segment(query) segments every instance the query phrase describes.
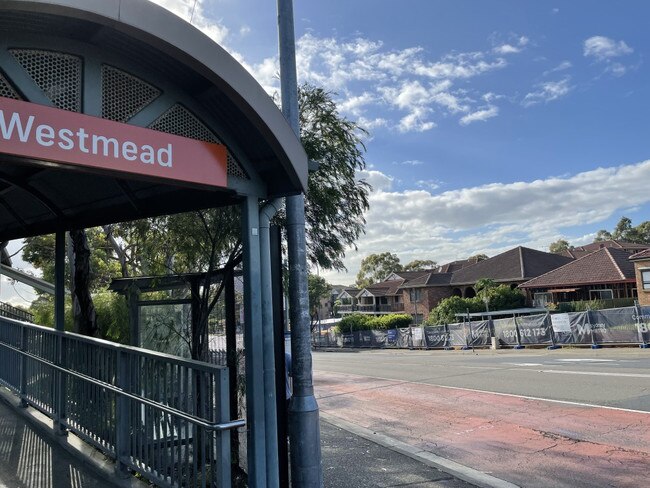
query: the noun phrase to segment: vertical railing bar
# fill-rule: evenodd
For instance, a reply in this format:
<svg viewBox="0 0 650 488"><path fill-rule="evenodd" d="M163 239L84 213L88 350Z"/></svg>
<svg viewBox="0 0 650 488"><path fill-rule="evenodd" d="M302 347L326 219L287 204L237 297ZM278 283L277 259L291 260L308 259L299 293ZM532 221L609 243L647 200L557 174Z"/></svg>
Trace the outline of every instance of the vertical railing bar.
<svg viewBox="0 0 650 488"><path fill-rule="evenodd" d="M20 401L20 406L25 409L28 405L27 400L27 358L25 355L21 355L20 368L20 382L19 391L21 400ZM28 335L27 333L28 329L24 325L20 325L19 328L21 338L20 347L23 352L27 352L28 348Z"/></svg>
<svg viewBox="0 0 650 488"><path fill-rule="evenodd" d="M182 437L181 422L180 417L177 417L177 436L178 440L177 455L178 456L177 463L176 474L179 487L181 484L183 472L182 467ZM177 371L177 388L176 390L178 393L177 401L178 409L181 410L181 406L183 393L181 390L182 380L182 368L180 365L176 365Z"/></svg>

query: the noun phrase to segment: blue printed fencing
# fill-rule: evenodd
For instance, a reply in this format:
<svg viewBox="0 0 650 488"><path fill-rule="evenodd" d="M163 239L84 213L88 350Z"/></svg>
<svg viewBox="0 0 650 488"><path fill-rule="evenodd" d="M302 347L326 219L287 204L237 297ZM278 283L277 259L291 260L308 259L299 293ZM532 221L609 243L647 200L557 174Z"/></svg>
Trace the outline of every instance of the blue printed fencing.
<svg viewBox="0 0 650 488"><path fill-rule="evenodd" d="M650 344L650 307L626 307L622 308L580 312L509 317L494 320L468 321L444 325L414 327L386 330L370 330L356 331L349 334L336 334L332 328L324 334L314 333L313 342L314 347L393 348L417 348L438 349L454 347L489 347L493 336L498 345L508 347L523 345L545 345L566 344L585 345L608 344Z"/></svg>

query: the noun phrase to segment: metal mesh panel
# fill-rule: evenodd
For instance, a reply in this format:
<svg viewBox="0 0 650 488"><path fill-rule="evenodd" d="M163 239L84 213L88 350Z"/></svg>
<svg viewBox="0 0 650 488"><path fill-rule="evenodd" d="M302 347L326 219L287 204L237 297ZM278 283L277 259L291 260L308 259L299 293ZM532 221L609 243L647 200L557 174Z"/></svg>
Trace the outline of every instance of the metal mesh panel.
<svg viewBox="0 0 650 488"><path fill-rule="evenodd" d="M77 56L52 51L23 49L11 49L10 52L26 71L36 84L58 108L75 112L81 112L82 59Z"/></svg>
<svg viewBox="0 0 650 488"><path fill-rule="evenodd" d="M21 98L13 87L3 74L4 73L0 72L0 97L10 98L20 100Z"/></svg>
<svg viewBox="0 0 650 488"><path fill-rule="evenodd" d="M102 118L122 122L126 122L137 113L159 96L161 91L143 80L123 71L108 65L102 65Z"/></svg>
<svg viewBox="0 0 650 488"><path fill-rule="evenodd" d="M193 114L183 106L176 104L150 125L150 128L155 130L198 140L214 143L222 143L220 139L209 129ZM228 151L227 158L227 175L243 179L249 179L246 173L232 156Z"/></svg>

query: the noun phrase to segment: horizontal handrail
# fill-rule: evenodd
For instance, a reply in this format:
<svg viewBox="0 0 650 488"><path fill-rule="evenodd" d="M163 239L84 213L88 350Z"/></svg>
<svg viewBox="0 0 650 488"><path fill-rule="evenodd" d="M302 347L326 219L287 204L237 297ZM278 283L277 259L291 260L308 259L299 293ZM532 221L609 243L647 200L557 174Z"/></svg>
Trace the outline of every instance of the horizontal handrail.
<svg viewBox="0 0 650 488"><path fill-rule="evenodd" d="M68 337L81 342L97 345L113 350L118 351L132 352L146 357L165 360L173 363L186 365L196 369L211 372L216 370L225 369L225 367L199 361L192 359L181 358L168 354L141 348L134 346L119 344L103 339L96 338L70 332L56 330L49 327L34 324L7 317L0 316L0 321L8 321L20 326L58 336Z"/></svg>
<svg viewBox="0 0 650 488"><path fill-rule="evenodd" d="M104 389L157 409L180 418L208 430L218 431L222 431L234 429L245 426L247 422L243 419L239 419L221 423L211 423L177 409L173 408L152 400L127 392L120 388L87 375L70 370L55 364L50 361L39 357L3 342L0 342L0 346L4 347L64 373L98 386Z"/></svg>

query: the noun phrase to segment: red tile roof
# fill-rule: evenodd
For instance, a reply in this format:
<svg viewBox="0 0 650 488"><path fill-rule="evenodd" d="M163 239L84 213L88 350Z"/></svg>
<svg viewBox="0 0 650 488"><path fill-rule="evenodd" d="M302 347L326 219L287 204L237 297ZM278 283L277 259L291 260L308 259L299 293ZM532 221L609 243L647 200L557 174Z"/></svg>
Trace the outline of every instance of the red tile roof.
<svg viewBox="0 0 650 488"><path fill-rule="evenodd" d="M605 247L567 264L530 280L519 286L523 288L539 288L562 287L574 285L601 284L606 283L629 282L635 281L634 265L629 261L630 254L622 249L611 247Z"/></svg>
<svg viewBox="0 0 650 488"><path fill-rule="evenodd" d="M646 249L646 250L636 253L629 257L630 260L649 259L650 259L650 249Z"/></svg>
<svg viewBox="0 0 650 488"><path fill-rule="evenodd" d="M650 248L650 245L644 244L633 243L615 240L609 240L605 241L600 241L582 246L572 248L562 252L561 255L567 256L576 259L583 257L597 250L604 248L614 248L624 250L630 253L636 252Z"/></svg>

